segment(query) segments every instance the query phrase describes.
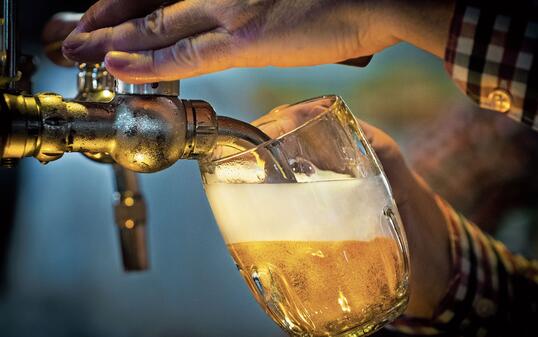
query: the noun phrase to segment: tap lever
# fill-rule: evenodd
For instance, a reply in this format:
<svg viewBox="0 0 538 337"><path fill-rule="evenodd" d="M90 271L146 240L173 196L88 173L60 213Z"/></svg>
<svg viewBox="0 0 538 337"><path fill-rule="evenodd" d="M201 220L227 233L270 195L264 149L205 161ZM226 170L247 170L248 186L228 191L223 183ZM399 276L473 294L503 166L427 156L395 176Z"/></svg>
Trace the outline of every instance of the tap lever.
<svg viewBox="0 0 538 337"><path fill-rule="evenodd" d="M124 270L128 272L137 271L143 271L148 269L148 263L146 239L147 239L145 226L136 226L130 229L124 228L120 228L120 238L122 257Z"/></svg>
<svg viewBox="0 0 538 337"><path fill-rule="evenodd" d="M115 179L116 189L119 193L140 194L140 189L137 177L135 172L126 169L119 165L115 164L113 166Z"/></svg>
<svg viewBox="0 0 538 337"><path fill-rule="evenodd" d="M116 223L119 229L121 249L124 268L127 271L136 271L148 269L147 242L146 228L147 210L143 195L140 191L139 185L136 173L115 164L113 165L116 188L114 210Z"/></svg>

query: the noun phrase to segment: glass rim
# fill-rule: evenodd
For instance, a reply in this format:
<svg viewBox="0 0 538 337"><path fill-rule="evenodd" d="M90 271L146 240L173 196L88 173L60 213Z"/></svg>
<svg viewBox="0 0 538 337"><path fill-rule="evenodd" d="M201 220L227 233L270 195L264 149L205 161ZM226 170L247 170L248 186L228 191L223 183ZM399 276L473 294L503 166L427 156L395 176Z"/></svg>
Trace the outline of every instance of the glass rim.
<svg viewBox="0 0 538 337"><path fill-rule="evenodd" d="M275 138L272 138L259 144L252 148L245 150L220 158L213 160L206 161L209 163L214 164L219 164L220 162L228 160L247 154L247 153L256 151L261 148L280 141L284 138L299 131L310 124L317 121L330 112L331 112L336 105L343 102L342 98L337 95L333 94L331 95L324 95L308 99L291 104L284 107L281 109L287 109L294 106L311 102L317 101L323 99L332 99L333 101L326 111L319 114L313 118L309 119L298 126L282 134Z"/></svg>

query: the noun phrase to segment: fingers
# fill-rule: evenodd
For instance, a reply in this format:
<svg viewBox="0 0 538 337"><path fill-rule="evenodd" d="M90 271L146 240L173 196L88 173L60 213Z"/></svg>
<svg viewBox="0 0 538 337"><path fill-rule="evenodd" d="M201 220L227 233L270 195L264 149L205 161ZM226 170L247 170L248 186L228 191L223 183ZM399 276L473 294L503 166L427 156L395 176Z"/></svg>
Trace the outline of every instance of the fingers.
<svg viewBox="0 0 538 337"><path fill-rule="evenodd" d="M62 53L62 42L77 25L82 15L78 13L62 12L53 16L46 24L43 30L42 36L41 38L45 53L49 59L57 65L66 66L74 66L73 62L65 58Z"/></svg>
<svg viewBox="0 0 538 337"><path fill-rule="evenodd" d="M165 2L165 0L138 0L134 1L130 0L100 0L89 8L81 19L79 24L77 27L77 32L89 32L100 28L113 26L130 19L142 16Z"/></svg>
<svg viewBox="0 0 538 337"><path fill-rule="evenodd" d="M284 109L289 106L289 104L285 104L274 108L269 112L251 123L252 125L257 127L270 137L272 138L276 138L293 129L299 126L296 120L292 114L288 113L289 109Z"/></svg>
<svg viewBox="0 0 538 337"><path fill-rule="evenodd" d="M186 78L230 68L236 65L237 56L233 38L225 29L216 29L216 30L192 37L185 38L171 46L157 50L134 53L118 52L114 51L107 54L105 60L106 67L114 76L129 83L146 83L160 81L166 81Z"/></svg>
<svg viewBox="0 0 538 337"><path fill-rule="evenodd" d="M132 19L113 27L102 28L89 32L71 34L64 44L64 52L68 58L80 61L101 61L108 51L121 51L128 52L158 49L167 47L182 39L215 29L218 25L216 20L207 15L201 3L196 1L182 1L173 5L159 8L143 18Z"/></svg>

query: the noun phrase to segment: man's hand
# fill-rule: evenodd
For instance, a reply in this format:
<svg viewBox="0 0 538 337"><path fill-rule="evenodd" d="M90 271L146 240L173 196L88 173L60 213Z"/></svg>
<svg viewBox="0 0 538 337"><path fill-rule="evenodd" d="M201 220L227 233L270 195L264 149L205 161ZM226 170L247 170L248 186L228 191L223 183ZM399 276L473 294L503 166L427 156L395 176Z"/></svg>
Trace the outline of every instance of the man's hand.
<svg viewBox="0 0 538 337"><path fill-rule="evenodd" d="M430 318L436 308L447 291L451 268L448 228L448 221L437 202L432 192L421 178L408 168L398 146L395 141L382 131L361 121L361 126L380 160L389 179L407 236L409 246L411 267L410 274L410 301L405 314L413 317ZM304 121L306 116L292 115L285 109L279 107L252 123L257 126L271 137L276 137L286 130L292 130Z"/></svg>
<svg viewBox="0 0 538 337"><path fill-rule="evenodd" d="M219 1L185 0L171 3L161 0L100 0L87 11L76 28L66 40L63 46L63 53L70 59L83 62L100 62L104 58L108 69L115 76L127 82L138 83L185 78L235 67L292 66L304 66L342 62L346 60L373 54L402 40L409 42L438 56L443 57L450 22L453 11L453 0L438 2L419 0L406 1L388 0L296 0L223 0Z"/></svg>
<svg viewBox="0 0 538 337"><path fill-rule="evenodd" d="M101 0L92 6L85 14L77 27L64 43L63 52L68 58L78 61L100 61L104 58L108 69L113 75L125 81L135 83L185 78L235 67L290 66L303 66L334 63L375 53L399 41L390 31L390 17L381 14L387 12L385 1L321 0L258 0L254 1L240 0L207 1L197 0L185 0L159 7L165 1L155 0L136 1L126 0Z"/></svg>

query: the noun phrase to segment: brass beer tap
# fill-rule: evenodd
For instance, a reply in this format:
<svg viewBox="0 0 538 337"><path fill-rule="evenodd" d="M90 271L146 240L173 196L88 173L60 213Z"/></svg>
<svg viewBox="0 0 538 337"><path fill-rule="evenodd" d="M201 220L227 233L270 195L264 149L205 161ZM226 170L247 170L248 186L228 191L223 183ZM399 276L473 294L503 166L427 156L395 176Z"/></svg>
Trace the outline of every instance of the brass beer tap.
<svg viewBox="0 0 538 337"><path fill-rule="evenodd" d="M115 219L120 229L120 239L125 270L142 270L148 267L145 237L146 207L134 172L150 173L165 169L180 159L196 159L209 158L217 144L241 143L246 148L269 140L268 136L252 125L227 117L218 117L210 104L200 100L184 100L179 98L179 81L153 83L137 85L116 81L113 87L112 79L101 65L81 65L78 81L79 93L75 99L66 99L55 93L28 94L16 87L21 74L14 60L17 60L15 1L4 0L0 56L0 166L11 167L24 157L34 157L44 164L57 160L69 152L79 152L93 160L113 164L116 182L117 198L115 206ZM294 177L289 168L282 167L284 179L277 179L283 182ZM267 160L282 155L276 147L272 153L267 154Z"/></svg>
<svg viewBox="0 0 538 337"><path fill-rule="evenodd" d="M145 270L148 266L146 239L146 206L135 172L154 172L166 168L181 158L192 158L210 151L216 142L217 119L210 105L201 101L184 101L178 98L179 86L178 82L136 86L119 83L117 94L113 90L113 80L101 65L83 65L79 69L78 83L79 93L74 100L66 100L54 93L44 93L33 95L18 94L4 89L0 93L0 141L0 159L10 165L24 157L33 156L45 164L58 159L66 152L80 152L92 160L113 165L116 189L114 210L116 223L119 229L122 257L125 270Z"/></svg>

